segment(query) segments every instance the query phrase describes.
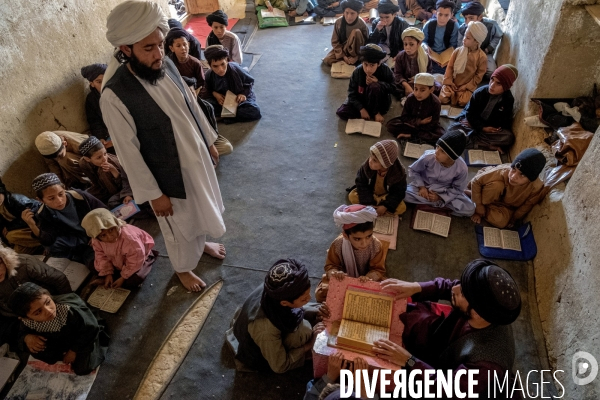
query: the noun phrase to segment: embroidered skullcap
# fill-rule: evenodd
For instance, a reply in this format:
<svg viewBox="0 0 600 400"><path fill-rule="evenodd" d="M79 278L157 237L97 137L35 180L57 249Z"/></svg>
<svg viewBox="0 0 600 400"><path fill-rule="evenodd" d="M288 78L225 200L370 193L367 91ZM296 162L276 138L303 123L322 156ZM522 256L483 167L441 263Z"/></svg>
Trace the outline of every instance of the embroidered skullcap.
<svg viewBox="0 0 600 400"><path fill-rule="evenodd" d="M481 45L485 40L487 36L488 31L486 26L482 23L477 21L470 21L467 27L467 31L471 33L474 39ZM466 31L465 34L466 36Z"/></svg>
<svg viewBox="0 0 600 400"><path fill-rule="evenodd" d="M423 31L417 28L413 27L408 27L402 32L401 37L403 39L408 36L417 39L421 43L424 39L424 35Z"/></svg>
<svg viewBox="0 0 600 400"><path fill-rule="evenodd" d="M95 80L98 76L103 74L106 70L108 64L104 64L96 63L81 68L81 75L86 79L91 82Z"/></svg>
<svg viewBox="0 0 600 400"><path fill-rule="evenodd" d="M375 44L371 43L360 47L360 54L366 62L373 63L377 63L381 60L386 57L387 53L383 51L381 47Z"/></svg>
<svg viewBox="0 0 600 400"><path fill-rule="evenodd" d="M59 151L63 145L63 139L53 132L47 131L41 133L36 137L35 141L35 145L41 155L46 156L52 155Z"/></svg>
<svg viewBox="0 0 600 400"><path fill-rule="evenodd" d="M521 298L518 286L508 271L504 270L491 261L482 259L477 259L468 264L461 276L461 286L462 292L471 307L486 321L492 324L499 325L508 325L515 321L519 315L521 310Z"/></svg>
<svg viewBox="0 0 600 400"><path fill-rule="evenodd" d="M91 211L82 219L81 225L85 230L89 237L96 238L100 234L103 229L109 229L114 227L118 227L126 225L126 222L114 216L108 209L99 208Z"/></svg>
<svg viewBox="0 0 600 400"><path fill-rule="evenodd" d="M458 159L464 151L467 144L467 135L462 129L458 128L450 128L443 136L439 138L437 142L437 146L441 147L444 152L453 160Z"/></svg>
<svg viewBox="0 0 600 400"><path fill-rule="evenodd" d="M515 81L518 77L518 70L514 65L510 64L506 64L499 67L495 70L491 76L491 78L497 78L499 82L505 91L510 89Z"/></svg>
<svg viewBox="0 0 600 400"><path fill-rule="evenodd" d="M344 205L339 206L333 213L334 223L339 227L345 230L350 229L358 224L375 221L377 217L377 213L374 207L357 204L348 206Z"/></svg>
<svg viewBox="0 0 600 400"><path fill-rule="evenodd" d="M466 5L461 11L461 12L463 16L470 15L474 15L478 16L482 15L485 10L485 7L478 1L472 1Z"/></svg>
<svg viewBox="0 0 600 400"><path fill-rule="evenodd" d="M10 296L7 302L8 307L17 315L21 317L26 317L30 309L31 302L39 297L48 291L32 282L24 282L15 289Z"/></svg>
<svg viewBox="0 0 600 400"><path fill-rule="evenodd" d="M514 160L511 165L512 167L517 169L531 181L535 181L543 169L546 163L546 159L544 155L538 150L533 148L529 148L524 150L516 156Z"/></svg>
<svg viewBox="0 0 600 400"><path fill-rule="evenodd" d="M179 38L184 38L189 42L193 41L192 40L191 36L188 32L183 29L179 28L172 28L167 34L165 40L165 47L169 47L172 46L174 41Z"/></svg>
<svg viewBox="0 0 600 400"><path fill-rule="evenodd" d="M82 156L86 156L89 151L93 148L99 144L102 144L100 140L94 136L91 136L86 139L80 143L79 147L79 151Z"/></svg>
<svg viewBox="0 0 600 400"><path fill-rule="evenodd" d="M270 268L265 279L264 286L264 290L267 295L272 298L279 301L283 300L296 299L306 292L310 287L310 282L307 269L303 264L296 260L292 259L280 259Z"/></svg>
<svg viewBox="0 0 600 400"><path fill-rule="evenodd" d="M377 10L381 15L381 13L386 14L394 14L398 12L399 10L399 6L393 3L392 1L388 0L380 0L378 4Z"/></svg>
<svg viewBox="0 0 600 400"><path fill-rule="evenodd" d="M217 22L223 25L227 26L228 24L228 16L221 10L217 10L206 17L207 24L211 27L213 22Z"/></svg>
<svg viewBox="0 0 600 400"><path fill-rule="evenodd" d="M362 2L358 0L342 0L341 5L341 7L343 11L348 8L352 9L353 10L358 13L360 13L363 7L363 2Z"/></svg>
<svg viewBox="0 0 600 400"><path fill-rule="evenodd" d="M229 54L228 49L221 45L212 45L207 47L204 51L204 55L206 59L209 64L215 60L220 60L224 58L227 58Z"/></svg>
<svg viewBox="0 0 600 400"><path fill-rule="evenodd" d="M398 158L399 152L398 145L396 140L384 140L374 144L374 145L370 147L370 152L375 155L380 164L386 169L392 166Z"/></svg>
<svg viewBox="0 0 600 400"><path fill-rule="evenodd" d="M436 3L436 9L441 8L450 8L453 12L455 5L455 3L451 1L445 0L438 0Z"/></svg>
<svg viewBox="0 0 600 400"><path fill-rule="evenodd" d="M414 83L431 87L432 86L434 86L435 81L435 77L431 74L427 73L420 73L416 75L415 76Z"/></svg>
<svg viewBox="0 0 600 400"><path fill-rule="evenodd" d="M44 173L37 176L32 182L32 187L33 191L37 193L37 192L46 188L50 186L56 185L60 185L62 183L57 175L53 173Z"/></svg>

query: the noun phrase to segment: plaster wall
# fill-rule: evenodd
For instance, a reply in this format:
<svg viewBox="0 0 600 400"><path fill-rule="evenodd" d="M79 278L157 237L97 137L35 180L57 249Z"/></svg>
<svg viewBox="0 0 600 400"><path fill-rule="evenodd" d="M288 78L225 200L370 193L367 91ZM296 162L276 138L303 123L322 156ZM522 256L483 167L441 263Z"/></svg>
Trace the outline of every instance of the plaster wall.
<svg viewBox="0 0 600 400"><path fill-rule="evenodd" d="M105 37L106 16L121 0L84 1L70 0L29 0L25 2L3 1L0 14L0 94L0 175L11 190L31 195L30 182L38 174L45 171L44 161L35 148L34 139L41 132L47 130L65 130L82 132L88 129L85 117L84 102L88 85L80 74L80 67L93 63L108 61L113 50ZM164 10L168 10L166 0L156 0Z"/></svg>

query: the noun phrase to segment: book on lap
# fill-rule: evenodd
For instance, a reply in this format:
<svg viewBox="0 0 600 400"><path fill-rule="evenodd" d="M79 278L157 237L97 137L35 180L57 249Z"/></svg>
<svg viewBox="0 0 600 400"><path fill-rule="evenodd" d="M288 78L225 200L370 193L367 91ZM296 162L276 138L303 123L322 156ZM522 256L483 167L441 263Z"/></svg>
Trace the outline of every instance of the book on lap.
<svg viewBox="0 0 600 400"><path fill-rule="evenodd" d="M332 63L331 70L331 78L340 78L344 79L346 78L350 78L355 69L354 65L349 65L342 61Z"/></svg>
<svg viewBox="0 0 600 400"><path fill-rule="evenodd" d="M406 21L410 26L414 26L415 25L417 21L415 17L403 17L404 21Z"/></svg>
<svg viewBox="0 0 600 400"><path fill-rule="evenodd" d="M430 47L429 51L429 55L432 60L437 63L442 67L446 67L447 66L451 56L454 51L454 47L450 47L441 53L434 52Z"/></svg>
<svg viewBox="0 0 600 400"><path fill-rule="evenodd" d="M378 122L374 121L367 121L363 119L348 119L346 127L345 134L360 133L370 136L376 137L380 137L382 124Z"/></svg>
<svg viewBox="0 0 600 400"><path fill-rule="evenodd" d="M111 213L117 218L122 220L126 220L141 211L133 199L130 202L126 204L122 204L111 210Z"/></svg>
<svg viewBox="0 0 600 400"><path fill-rule="evenodd" d="M130 290L120 288L112 289L107 289L99 285L86 302L92 306L98 308L103 311L111 313L116 313L123 304L130 293Z"/></svg>
<svg viewBox="0 0 600 400"><path fill-rule="evenodd" d="M433 146L426 144L417 144L409 142L406 142L403 154L405 157L410 158L418 159L423 155L425 151L430 150L434 150Z"/></svg>
<svg viewBox="0 0 600 400"><path fill-rule="evenodd" d="M420 230L428 232L444 237L448 237L451 223L451 217L424 211L420 210L417 210L415 219L413 225L413 229Z"/></svg>
<svg viewBox="0 0 600 400"><path fill-rule="evenodd" d="M237 102L237 96L232 92L228 90L226 94L224 102L222 106L222 110L221 115L222 118L232 118L236 116L237 112L238 103Z"/></svg>
<svg viewBox="0 0 600 400"><path fill-rule="evenodd" d="M449 105L442 105L441 107L440 116L446 117L448 118L455 119L462 113L463 109L464 108L457 107L453 107Z"/></svg>
<svg viewBox="0 0 600 400"><path fill-rule="evenodd" d="M57 258L51 257L44 261L44 255L40 255L35 257L43 261L48 265L62 272L67 278L73 291L77 290L89 275L90 271L86 266L78 262L72 261L67 258Z"/></svg>
<svg viewBox="0 0 600 400"><path fill-rule="evenodd" d="M498 165L502 164L501 156L498 151L471 150L470 150L466 151L466 161L468 165L487 166L493 165Z"/></svg>
<svg viewBox="0 0 600 400"><path fill-rule="evenodd" d="M522 251L520 238L518 231L508 230L502 230L497 228L487 227L483 227L484 242L484 246L489 247L498 248L517 251L520 252Z"/></svg>
<svg viewBox="0 0 600 400"><path fill-rule="evenodd" d="M268 11L268 9L263 9L261 10L261 14L262 18L272 18L281 17L285 18L286 16L284 11L280 9L275 8L274 7L272 12Z"/></svg>

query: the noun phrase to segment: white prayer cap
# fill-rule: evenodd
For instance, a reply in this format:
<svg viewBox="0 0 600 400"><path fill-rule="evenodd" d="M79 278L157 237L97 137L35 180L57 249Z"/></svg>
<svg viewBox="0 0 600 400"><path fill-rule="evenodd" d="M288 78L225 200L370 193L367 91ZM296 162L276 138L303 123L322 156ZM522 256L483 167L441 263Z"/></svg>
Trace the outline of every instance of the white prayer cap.
<svg viewBox="0 0 600 400"><path fill-rule="evenodd" d="M120 4L112 10L107 19L107 29L106 38L114 47L118 47L122 45L132 45L140 41L151 34L158 27L165 35L169 31L168 20L166 16L158 4L148 1L129 0Z"/></svg>
<svg viewBox="0 0 600 400"><path fill-rule="evenodd" d="M477 21L470 21L467 27L467 31L469 31L472 35L475 40L481 45L485 40L487 36L488 31L486 26L482 23ZM465 34L466 36L466 31Z"/></svg>
<svg viewBox="0 0 600 400"><path fill-rule="evenodd" d="M434 86L435 78L432 74L426 73L420 73L415 76L414 82L415 84L419 84L431 87L432 86Z"/></svg>
<svg viewBox="0 0 600 400"><path fill-rule="evenodd" d="M53 132L47 131L38 135L35 140L35 145L41 155L46 156L51 155L59 151L63 144L63 139Z"/></svg>

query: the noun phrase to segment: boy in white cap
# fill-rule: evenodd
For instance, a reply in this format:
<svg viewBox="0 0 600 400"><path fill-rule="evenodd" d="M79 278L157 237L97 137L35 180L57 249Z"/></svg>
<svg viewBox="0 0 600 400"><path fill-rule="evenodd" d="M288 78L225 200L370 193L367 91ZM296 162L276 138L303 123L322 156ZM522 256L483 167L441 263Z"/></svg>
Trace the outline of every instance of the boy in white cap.
<svg viewBox="0 0 600 400"><path fill-rule="evenodd" d="M463 45L455 50L451 56L444 76L443 85L439 98L442 104L450 104L454 106L464 107L469 101L473 93L481 81L487 70L487 55L481 50L480 45L487 37L487 29L483 23L479 22L469 22L463 41Z"/></svg>
<svg viewBox="0 0 600 400"><path fill-rule="evenodd" d="M38 135L35 140L36 147L44 159L50 171L57 175L67 188L75 186L80 188L84 188L90 185L90 181L85 176L79 165L79 161L81 158L79 151L79 146L86 136L80 134L63 131L55 131L57 132L46 131Z"/></svg>

